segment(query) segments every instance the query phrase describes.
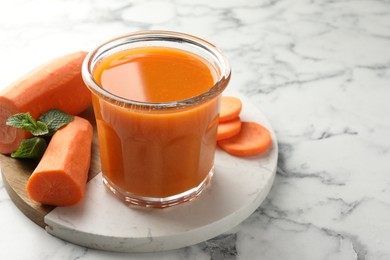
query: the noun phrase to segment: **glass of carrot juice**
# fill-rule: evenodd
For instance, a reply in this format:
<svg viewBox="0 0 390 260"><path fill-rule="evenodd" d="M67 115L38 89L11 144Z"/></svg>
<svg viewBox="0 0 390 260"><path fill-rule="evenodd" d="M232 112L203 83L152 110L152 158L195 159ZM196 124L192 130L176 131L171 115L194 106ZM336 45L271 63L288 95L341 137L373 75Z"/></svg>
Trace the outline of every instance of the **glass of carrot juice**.
<svg viewBox="0 0 390 260"><path fill-rule="evenodd" d="M97 126L103 181L107 188L126 203L159 208L171 206L194 199L212 179L221 94L228 84L231 76L230 66L224 54L213 44L194 36L177 32L165 31L143 31L122 36L111 40L99 46L88 54L82 68L83 79L92 93L93 105Z"/></svg>

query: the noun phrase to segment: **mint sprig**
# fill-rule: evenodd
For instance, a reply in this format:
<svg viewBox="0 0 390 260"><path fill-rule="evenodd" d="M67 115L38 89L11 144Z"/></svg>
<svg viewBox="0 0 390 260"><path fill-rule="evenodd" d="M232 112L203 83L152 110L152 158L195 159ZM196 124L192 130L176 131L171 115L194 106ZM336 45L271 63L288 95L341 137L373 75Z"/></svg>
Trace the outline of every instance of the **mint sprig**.
<svg viewBox="0 0 390 260"><path fill-rule="evenodd" d="M9 117L6 122L7 125L28 131L35 137L29 139L23 140L21 144L15 152L11 154L11 157L16 158L41 158L46 150L47 144L46 140L42 137L49 137L53 135L57 130L71 122L74 117L60 110L54 109L48 111L40 116L38 122L31 116L29 112L16 114Z"/></svg>

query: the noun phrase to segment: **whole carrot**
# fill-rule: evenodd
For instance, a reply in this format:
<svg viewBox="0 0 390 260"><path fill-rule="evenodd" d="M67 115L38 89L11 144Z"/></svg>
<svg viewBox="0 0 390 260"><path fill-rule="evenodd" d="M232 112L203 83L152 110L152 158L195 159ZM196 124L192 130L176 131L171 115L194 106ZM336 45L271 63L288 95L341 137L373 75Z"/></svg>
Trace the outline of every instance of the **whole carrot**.
<svg viewBox="0 0 390 260"><path fill-rule="evenodd" d="M84 195L85 185L87 180L91 158L91 148L93 132L92 125L85 119L75 116L72 122L57 131L53 136L42 158L34 171L30 177L27 184L27 191L30 198L35 201L45 204L60 206L65 206L74 204L80 201Z"/></svg>
<svg viewBox="0 0 390 260"><path fill-rule="evenodd" d="M0 92L0 153L7 154L15 151L20 144L22 140L28 137L29 133L23 130L10 127L5 124L9 116L19 113L29 112L33 118L36 118L45 112L51 109L58 109L72 115L77 115L91 105L91 96L89 91L82 80L81 71L81 65L87 53L82 51L59 57L35 69Z"/></svg>

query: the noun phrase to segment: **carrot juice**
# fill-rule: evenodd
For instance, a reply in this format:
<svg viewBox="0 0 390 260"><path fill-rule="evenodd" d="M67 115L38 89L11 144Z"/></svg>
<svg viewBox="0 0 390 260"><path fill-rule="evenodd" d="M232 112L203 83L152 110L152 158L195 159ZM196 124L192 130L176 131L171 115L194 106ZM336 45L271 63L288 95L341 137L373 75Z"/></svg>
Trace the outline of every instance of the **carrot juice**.
<svg viewBox="0 0 390 260"><path fill-rule="evenodd" d="M93 81L99 88L97 93L92 87L92 99L97 123L103 179L107 187L122 200L129 203L153 207L162 207L171 206L191 199L198 195L210 180L213 174L214 155L216 147L216 133L218 125L220 95L227 83L216 91L216 84L220 82L219 69L205 58L186 49L160 44L149 45L119 50L103 57L89 70Z"/></svg>

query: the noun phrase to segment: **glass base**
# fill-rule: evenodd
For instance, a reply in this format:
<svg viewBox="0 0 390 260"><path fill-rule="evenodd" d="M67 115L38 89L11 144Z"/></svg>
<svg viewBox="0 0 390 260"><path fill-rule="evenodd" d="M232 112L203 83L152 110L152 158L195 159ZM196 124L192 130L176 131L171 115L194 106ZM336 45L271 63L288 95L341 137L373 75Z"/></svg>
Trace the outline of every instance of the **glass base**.
<svg viewBox="0 0 390 260"><path fill-rule="evenodd" d="M124 191L119 188L103 175L103 182L107 189L113 193L117 197L122 201L127 204L153 208L163 208L172 206L176 205L193 200L195 198L200 194L211 180L214 173L214 168L212 168L209 173L203 181L196 187L185 192L175 195L167 197L161 198L140 196L129 192Z"/></svg>

